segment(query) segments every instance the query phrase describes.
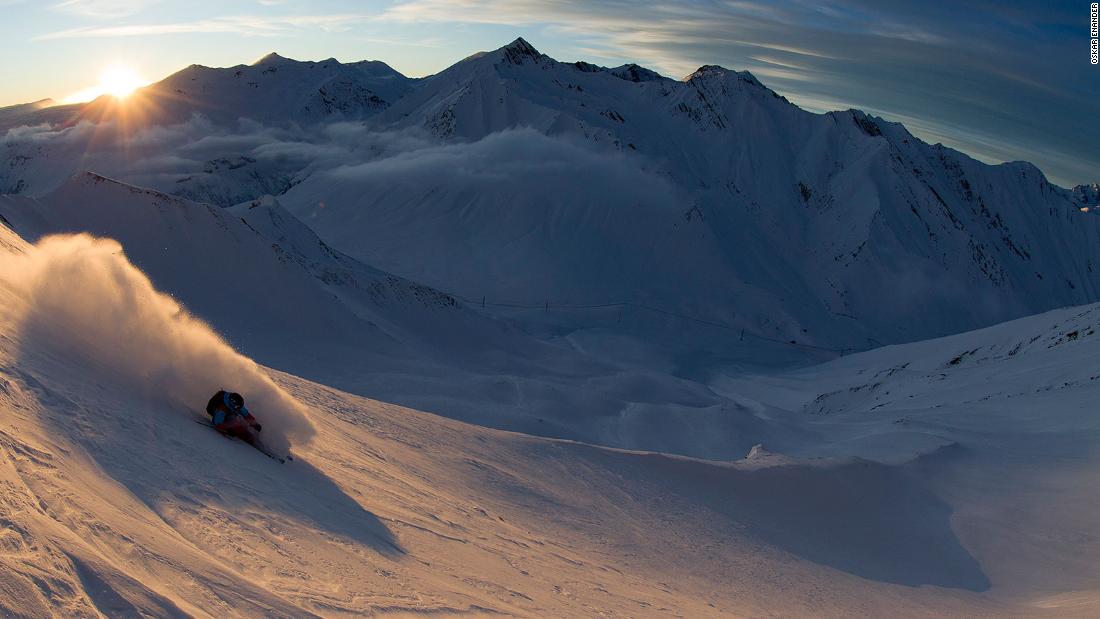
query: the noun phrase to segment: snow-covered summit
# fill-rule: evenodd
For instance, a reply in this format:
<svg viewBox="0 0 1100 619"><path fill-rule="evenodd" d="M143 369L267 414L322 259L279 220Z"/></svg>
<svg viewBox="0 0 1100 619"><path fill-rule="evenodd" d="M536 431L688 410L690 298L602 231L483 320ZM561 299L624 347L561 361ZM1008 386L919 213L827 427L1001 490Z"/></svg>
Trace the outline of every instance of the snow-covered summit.
<svg viewBox="0 0 1100 619"><path fill-rule="evenodd" d="M633 63L628 63L609 70L612 74L629 81L634 82L644 82L660 80L666 78L655 71L645 68Z"/></svg>
<svg viewBox="0 0 1100 619"><path fill-rule="evenodd" d="M361 120L383 110L406 93L413 82L381 61L363 61L344 64L332 58L320 61L296 61L271 52L253 64L222 68L191 65L153 84L136 90L122 106L111 97L102 97L88 103L43 110L34 120L72 124L84 120L98 122L121 120L132 126L168 125L184 122L198 114L216 123L231 124L243 118L270 123L311 123L334 120Z"/></svg>
<svg viewBox="0 0 1100 619"><path fill-rule="evenodd" d="M499 49L495 54L500 54L505 59L512 64L521 65L527 62L537 62L544 56L537 49L521 37L511 43Z"/></svg>
<svg viewBox="0 0 1100 619"><path fill-rule="evenodd" d="M251 64L251 66L274 66L287 64L294 61L284 57L273 51L274 52L270 52ZM191 65L195 67L200 65ZM329 60L334 61L334 59L330 59Z"/></svg>
<svg viewBox="0 0 1100 619"><path fill-rule="evenodd" d="M718 65L704 65L683 79L684 82L691 82L709 80L719 80L734 79L746 82L752 85L763 87L765 86L753 75L748 71L734 71Z"/></svg>

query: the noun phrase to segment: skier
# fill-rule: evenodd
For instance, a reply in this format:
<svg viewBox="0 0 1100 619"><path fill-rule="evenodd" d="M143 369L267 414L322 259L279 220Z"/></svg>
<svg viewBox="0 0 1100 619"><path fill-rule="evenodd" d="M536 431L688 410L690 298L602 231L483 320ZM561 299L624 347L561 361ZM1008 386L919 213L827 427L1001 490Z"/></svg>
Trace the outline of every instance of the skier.
<svg viewBox="0 0 1100 619"><path fill-rule="evenodd" d="M212 423L217 431L228 436L236 437L260 449L257 433L261 431L262 427L244 405L244 400L241 394L219 390L209 401L206 408L207 413L212 416Z"/></svg>

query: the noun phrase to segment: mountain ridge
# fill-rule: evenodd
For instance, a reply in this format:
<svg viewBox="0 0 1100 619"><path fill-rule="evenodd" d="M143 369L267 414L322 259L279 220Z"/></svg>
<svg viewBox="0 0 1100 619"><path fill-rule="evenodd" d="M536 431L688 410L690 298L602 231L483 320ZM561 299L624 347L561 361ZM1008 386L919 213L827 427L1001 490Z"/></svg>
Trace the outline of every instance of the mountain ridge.
<svg viewBox="0 0 1100 619"><path fill-rule="evenodd" d="M1010 162L991 167L950 148L925 144L900 125L854 110L816 114L801 110L748 74L706 65L681 83L669 79L631 82L596 66L560 63L519 41L495 52L468 58L427 79L372 121L383 127L424 129L446 144L469 144L524 127L551 138L575 139L602 153L619 154L647 173L673 182L683 224L702 233L702 240L670 248L669 261L693 261L682 256L710 252L693 260L710 265L724 261L731 292L739 278L774 299L768 311L782 324L776 336L801 338L805 332L823 334L852 327L828 315L859 316L864 324L877 322L866 335L880 341L906 341L971 328L1052 307L1095 300L1100 284L1090 264L1097 264L1095 225L1081 218L1069 191L1051 185L1034 165ZM388 212L389 206L373 200L385 186L373 183L350 192L335 191L340 198L311 225L347 252L363 251L338 211ZM411 222L444 220L446 185L431 181L406 195L385 194L424 214ZM314 217L308 206L322 197L306 183L289 190L286 202L301 217ZM456 273L454 265L438 264L447 271L433 285L478 290L477 269ZM691 267L684 263L666 284L638 272L634 289L666 286L672 294ZM516 197L492 196L499 188L489 185L477 208L461 207L465 216ZM521 273L486 292L497 299L524 288ZM604 301L561 288L541 293L580 304ZM869 287L909 297L899 305L884 304ZM671 220L647 229L640 238L666 238ZM732 307L748 293L742 288L711 307ZM913 316L913 302L925 304L926 327ZM538 204L555 198L532 192L519 200ZM509 246L520 233L519 228L490 243ZM413 233L448 244L433 231L417 227ZM949 270L950 291L931 283ZM1058 233L1035 215L1042 211L1055 220ZM790 296L814 310L792 312ZM384 260L385 248L359 257ZM1039 243L1050 250L1051 257L1036 258ZM617 218L627 216L626 204L615 208ZM1051 263L1038 269L1027 266L1032 261ZM904 278L921 286L898 287Z"/></svg>
<svg viewBox="0 0 1100 619"><path fill-rule="evenodd" d="M1010 162L990 167L952 149L920 141L901 125L854 110L814 114L797 107L748 74L707 64L680 82L626 64L626 69L555 61L521 38L495 51L476 54L434 75L412 81L387 68L268 59L271 66L185 70L149 88L162 93L181 86L227 104L211 120L227 144L193 169L142 177L142 185L225 206L271 194L335 248L368 264L467 298L584 304L631 301L783 338L832 348L863 348L873 342L909 341L974 328L1059 306L1095 301L1100 290L1097 226L1070 191L1051 185L1034 165ZM293 119L321 123L353 122L334 131L380 141L347 159L323 154L337 149L304 130L278 145L235 146L230 137L239 118L251 115L278 128ZM30 195L47 191L57 173L34 180L35 166L56 170L62 157L44 157L41 139L11 145L8 169L0 168L0 188ZM366 84L396 82L397 97L355 97L356 87L326 89L334 78L358 71ZM464 151L481 153L455 178L453 168L426 171L438 160ZM531 149L536 146L553 152L560 175L552 186L542 184L549 173ZM267 107L234 97L253 90L278 103ZM183 103L162 115L175 122L196 109ZM119 153L119 170L99 170L128 179L128 150ZM88 150L70 146L74 172ZM262 133L247 140L283 140Z"/></svg>
<svg viewBox="0 0 1100 619"><path fill-rule="evenodd" d="M776 97L787 101L786 97L774 92L747 70L739 71L718 65L704 64L691 73L678 80L633 62L610 68L581 61L570 63L583 71L596 71L609 73L628 81L641 82L662 80L687 82L697 77L707 77L716 74L731 74L739 76L743 81L763 87ZM276 64L297 65L321 65L328 64L348 67L359 66L381 67L382 71L400 79L415 83L439 75L438 73L419 78L408 78L382 60L364 60L342 63L334 58L317 61L293 59L272 51L250 64L240 64L228 67L211 67L199 64L192 64L145 87L139 91L161 83L189 70L234 71L244 68ZM41 113L41 108L56 108L53 112L22 119L31 122L56 122L68 119L71 123L91 116L79 113L81 108L95 102L67 104L59 104L54 99L46 98L37 101L0 107L0 122L4 122L4 112L9 110L13 112L20 108ZM510 43L491 51L474 52L448 69L464 62L498 54L513 59L529 58L533 59L548 58L521 36ZM837 110L821 113L827 115L843 111L854 111L866 116L871 116L856 107L846 110ZM1077 187L1091 186L1087 183Z"/></svg>

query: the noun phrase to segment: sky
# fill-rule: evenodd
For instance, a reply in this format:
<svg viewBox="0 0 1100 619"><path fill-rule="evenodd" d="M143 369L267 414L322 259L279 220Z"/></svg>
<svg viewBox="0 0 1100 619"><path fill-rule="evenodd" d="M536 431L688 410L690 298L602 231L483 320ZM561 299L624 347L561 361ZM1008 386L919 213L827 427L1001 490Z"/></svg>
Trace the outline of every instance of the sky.
<svg viewBox="0 0 1100 619"><path fill-rule="evenodd" d="M1025 160L1037 164L1053 182L1065 186L1100 181L1100 66L1089 64L1089 2L1025 0L666 0L657 3L628 0L497 0L303 1L291 0L0 0L0 107L50 97L61 101L96 85L106 68L118 65L151 82L189 65L228 66L251 63L271 51L296 59L382 60L410 77L432 74L477 51L499 48L521 35L542 52L562 61L584 60L610 66L632 61L679 79L705 63L750 71L771 88L814 113L854 107L904 124L920 138L954 147L987 162Z"/></svg>

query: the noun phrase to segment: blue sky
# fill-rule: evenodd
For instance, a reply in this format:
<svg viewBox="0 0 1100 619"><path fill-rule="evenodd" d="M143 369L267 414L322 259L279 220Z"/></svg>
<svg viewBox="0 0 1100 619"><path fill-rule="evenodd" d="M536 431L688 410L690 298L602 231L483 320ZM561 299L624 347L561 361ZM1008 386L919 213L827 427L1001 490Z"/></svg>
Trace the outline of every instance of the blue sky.
<svg viewBox="0 0 1100 619"><path fill-rule="evenodd" d="M0 106L50 97L61 99L95 84L106 65L124 64L151 81L193 63L224 67L253 61L271 50L297 59L382 60L411 77L433 73L476 51L500 47L521 34L543 52L564 61L583 59L607 65L633 61L678 78L705 63L750 70L769 86L812 112L855 107L901 122L926 141L942 142L986 161L1027 160L1036 164L1054 181L1063 185L1100 181L1100 68L1089 63L1088 2L1014 1L808 0L667 0L663 2L555 0L503 0L303 1L289 0L0 0Z"/></svg>

